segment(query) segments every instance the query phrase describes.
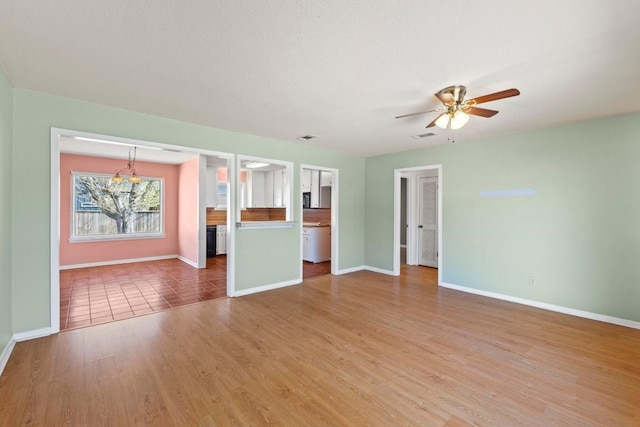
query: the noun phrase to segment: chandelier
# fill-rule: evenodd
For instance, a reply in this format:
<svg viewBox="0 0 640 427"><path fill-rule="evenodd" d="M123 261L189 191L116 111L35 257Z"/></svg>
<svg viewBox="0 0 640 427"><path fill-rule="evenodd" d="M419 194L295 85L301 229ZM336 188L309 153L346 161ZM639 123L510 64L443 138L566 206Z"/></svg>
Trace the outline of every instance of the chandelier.
<svg viewBox="0 0 640 427"><path fill-rule="evenodd" d="M127 166L123 168L116 172L112 179L113 182L123 182L124 180L121 174L130 174L128 181L134 184L137 184L141 182L141 178L137 175L135 169L136 155L136 151L137 147L133 147L133 149L129 148L129 157L128 161ZM133 158L132 155L132 149L133 151Z"/></svg>

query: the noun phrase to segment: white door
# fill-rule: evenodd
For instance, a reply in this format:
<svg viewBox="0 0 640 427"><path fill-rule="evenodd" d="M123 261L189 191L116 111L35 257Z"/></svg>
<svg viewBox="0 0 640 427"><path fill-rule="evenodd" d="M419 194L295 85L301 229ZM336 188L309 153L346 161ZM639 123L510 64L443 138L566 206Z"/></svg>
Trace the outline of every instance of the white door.
<svg viewBox="0 0 640 427"><path fill-rule="evenodd" d="M418 189L419 191L418 234L419 265L437 268L438 262L437 258L438 256L437 250L438 246L437 238L438 234L437 214L438 210L437 201L437 177L420 177Z"/></svg>

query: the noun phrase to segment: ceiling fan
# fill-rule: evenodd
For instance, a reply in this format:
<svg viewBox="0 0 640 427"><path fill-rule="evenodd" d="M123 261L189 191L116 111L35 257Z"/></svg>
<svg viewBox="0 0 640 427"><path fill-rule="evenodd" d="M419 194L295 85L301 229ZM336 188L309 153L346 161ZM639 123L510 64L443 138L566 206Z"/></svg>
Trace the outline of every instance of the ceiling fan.
<svg viewBox="0 0 640 427"><path fill-rule="evenodd" d="M427 128L435 126L445 129L450 125L450 129L458 129L465 125L469 119L469 115L474 115L487 118L492 117L499 111L476 107L475 105L515 96L520 94L519 90L514 88L466 100L464 100L466 93L466 87L461 85L455 85L444 88L434 95L443 103L443 106L437 109L398 116L395 119L434 112L443 112L425 127Z"/></svg>

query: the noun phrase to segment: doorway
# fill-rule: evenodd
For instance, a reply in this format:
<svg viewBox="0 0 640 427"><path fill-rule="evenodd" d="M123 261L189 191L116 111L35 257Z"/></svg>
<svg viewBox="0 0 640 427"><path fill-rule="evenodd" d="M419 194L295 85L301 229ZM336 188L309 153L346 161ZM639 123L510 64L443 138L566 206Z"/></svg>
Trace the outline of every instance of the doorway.
<svg viewBox="0 0 640 427"><path fill-rule="evenodd" d="M421 266L437 269L439 284L442 276L442 229L441 225L442 211L442 165L436 165L419 167L398 169L394 170L394 220L393 271L394 275L400 275L403 266Z"/></svg>
<svg viewBox="0 0 640 427"><path fill-rule="evenodd" d="M338 209L339 179L339 173L337 169L306 165L301 165L300 171L301 177L301 184L300 188L302 225L301 230L301 278L304 279L317 276L331 274L337 274Z"/></svg>
<svg viewBox="0 0 640 427"><path fill-rule="evenodd" d="M115 265L122 265L121 258L129 262L130 274L137 275L140 269L133 271L131 267L149 262L158 262L160 273L165 277L167 270L173 270L183 277L183 272L178 271L182 267L193 269L195 274L206 274L208 279L212 279L211 263L206 260L206 229L207 213L205 200L206 174L204 167L207 157L217 157L233 169L232 154L211 151L69 130L51 128L51 237L50 283L51 333L59 333L62 319L68 318L63 311L61 293L61 275L69 276L71 271L92 268L113 269ZM173 177L173 186L180 182L190 183L190 191L183 204L191 203L188 231L192 242L185 252L173 250L165 251L166 255L138 256L131 252L134 243L145 242L145 239L120 240L131 244L120 244L117 253L111 260L101 260L61 261L61 243L69 243L69 206L76 196L70 193L64 201L61 196L62 186L69 194L69 183L62 185L61 154L67 153L83 156L105 158L104 164L117 158L118 166L127 160L107 153L115 147L130 153L133 147L134 158L129 154L129 171L135 163L136 152L141 163L143 156L148 165L174 164L184 157L184 165L176 172L181 178ZM215 292L231 295L233 291L233 254L220 256L216 264L225 264L219 273L225 278L222 284L217 274ZM132 298L149 305L146 309L154 311L164 305L175 306L180 302L173 296L176 301L163 301L151 294L151 288L146 287L147 296L138 288L140 295L133 295L133 289L127 289ZM202 289L197 289L189 295L183 293L176 296L185 302L194 302L202 297ZM225 221L227 225L235 222L234 209L230 209ZM105 307L112 307L108 295L98 295L106 301ZM227 240L233 242L233 228L229 228ZM234 200L234 186L229 185L230 199ZM111 176L116 170L107 170L100 173ZM76 246L75 252L86 247L85 243ZM172 261L178 262L177 267L164 265ZM163 242L159 239L153 241L156 248ZM66 138L73 148L60 142ZM165 223L164 214L160 212L160 222ZM82 163L78 170L85 171L86 167ZM137 305L129 303L130 312ZM115 312L110 309L110 315L115 319ZM149 268L152 264L145 264L142 269ZM82 151L74 153L81 144ZM92 249L93 254L103 251ZM64 206L67 213L61 216ZM205 290L210 294L214 288ZM149 303L152 299L159 304ZM166 195L162 189L162 198ZM117 244L118 239L111 239ZM127 292L121 290L125 297ZM177 195L181 189L176 189Z"/></svg>

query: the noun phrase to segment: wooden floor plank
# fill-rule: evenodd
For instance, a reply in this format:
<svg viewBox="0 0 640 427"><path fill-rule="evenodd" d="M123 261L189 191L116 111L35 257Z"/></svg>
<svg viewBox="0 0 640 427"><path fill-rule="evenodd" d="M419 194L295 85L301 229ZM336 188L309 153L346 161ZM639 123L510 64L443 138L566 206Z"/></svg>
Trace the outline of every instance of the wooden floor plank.
<svg viewBox="0 0 640 427"><path fill-rule="evenodd" d="M294 426L411 425L448 426L491 425L600 425L637 426L640 420L640 331L436 287L437 270L419 267L404 267L400 278L364 271L341 276L322 276L305 280L304 284L234 299L219 299L107 324L63 332L54 336L18 343L0 379L0 426L35 425L217 425L221 426L272 425Z"/></svg>

